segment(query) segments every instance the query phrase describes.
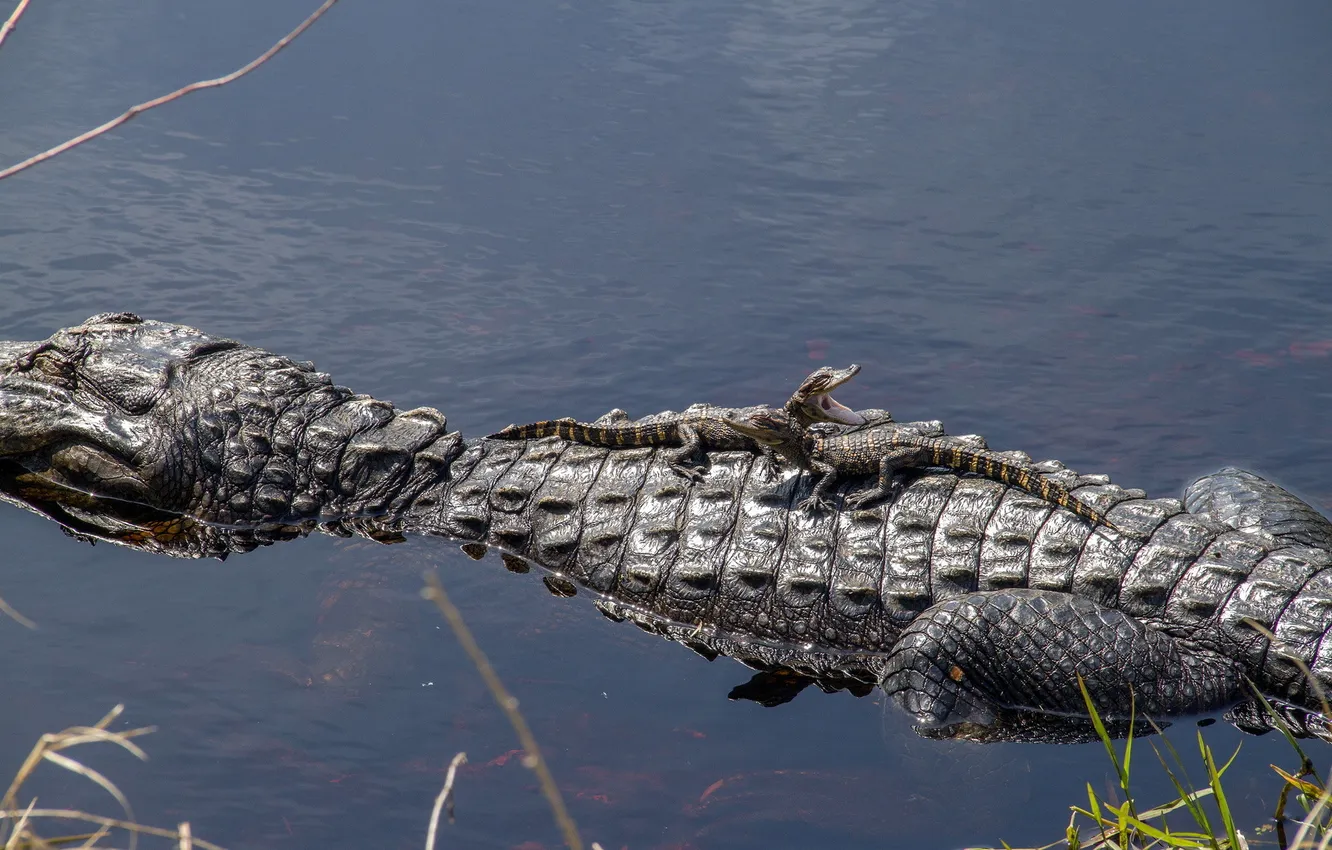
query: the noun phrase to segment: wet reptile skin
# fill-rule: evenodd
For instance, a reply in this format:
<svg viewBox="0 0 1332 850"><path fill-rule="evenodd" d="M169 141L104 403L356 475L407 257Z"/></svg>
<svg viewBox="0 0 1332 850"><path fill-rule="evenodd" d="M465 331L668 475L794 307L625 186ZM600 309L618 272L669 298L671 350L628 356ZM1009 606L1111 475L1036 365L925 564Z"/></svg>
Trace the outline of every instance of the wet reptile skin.
<svg viewBox="0 0 1332 850"><path fill-rule="evenodd" d="M971 473L1015 487L1065 509L1096 524L1116 528L1103 512L1076 499L1065 487L1040 475L1035 469L1009 456L947 438L924 436L903 431L896 423L877 424L840 433L820 434L786 416L783 411L753 410L726 419L727 424L800 468L809 470L819 476L802 509L826 509L825 493L840 475L876 477L873 485L847 498L846 507L856 509L891 495L894 490L893 475L900 469L914 467L937 467Z"/></svg>
<svg viewBox="0 0 1332 850"><path fill-rule="evenodd" d="M667 411L631 422L623 411L616 410L593 423L582 423L570 418L540 421L523 425L511 425L487 438L505 440L527 440L552 437L587 445L614 448L679 447L670 457L675 470L688 478L701 479L704 472L683 462L713 451L728 450L757 451L771 457L771 452L726 424L727 420L743 419L771 409L765 405L736 408L720 407L708 404L696 404L681 412ZM864 419L833 400L828 394L854 377L861 367L854 365L844 370L823 367L808 376L785 404L785 411L803 429L816 422L839 422L850 425L864 425Z"/></svg>
<svg viewBox="0 0 1332 850"><path fill-rule="evenodd" d="M402 531L483 542L520 555L600 594L602 609L709 654L727 654L758 667L878 682L924 726L970 729L1015 711L1076 712L1076 673L1089 680L1096 703L1111 716L1126 710L1130 685L1140 709L1160 716L1220 709L1243 701L1243 677L1294 706L1314 704L1294 659L1307 663L1324 683L1332 680L1332 561L1328 521L1282 489L1246 473L1228 470L1194 484L1188 502L1144 495L1045 461L1035 467L1102 512L1111 510L1124 537L1115 546L1067 511L1000 482L948 472L925 474L873 508L807 514L791 509L810 494L808 478L791 472L773 481L755 473L755 454L717 451L704 481L681 479L661 449L608 449L549 439L528 442L464 441L435 409L401 410L338 386L311 366L188 328L115 313L58 333L43 343L0 343L0 457L7 500L50 516L78 534L176 555L215 556L320 530L391 538ZM907 432L940 436L939 423L906 423ZM858 493L868 481L847 476L836 489ZM1249 620L1277 635L1278 646L1251 627Z"/></svg>

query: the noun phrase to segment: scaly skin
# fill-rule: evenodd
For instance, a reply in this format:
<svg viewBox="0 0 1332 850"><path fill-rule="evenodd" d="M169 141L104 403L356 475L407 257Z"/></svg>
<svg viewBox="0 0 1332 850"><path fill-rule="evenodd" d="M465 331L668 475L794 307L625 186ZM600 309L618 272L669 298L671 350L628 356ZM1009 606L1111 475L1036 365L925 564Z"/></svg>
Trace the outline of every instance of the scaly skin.
<svg viewBox="0 0 1332 850"><path fill-rule="evenodd" d="M932 466L976 474L1016 487L1097 524L1117 530L1105 513L1075 498L1066 488L1043 477L1033 469L987 449L972 447L950 440L907 433L895 424L882 424L834 435L819 435L780 411L752 410L739 417L727 417L726 425L820 476L810 496L800 506L805 509L828 509L825 493L840 475L877 476L875 485L845 499L848 507L857 509L894 493L893 475L902 468Z"/></svg>
<svg viewBox="0 0 1332 850"><path fill-rule="evenodd" d="M311 366L189 328L120 314L97 317L39 343L0 343L0 497L54 519L75 535L178 556L219 556L318 531L393 540L408 532L488 544L552 570L559 586L592 590L603 610L711 656L725 653L759 669L792 671L826 681L878 683L931 734L987 739L1074 740L1089 733L1080 721L1079 674L1112 727L1127 716L1131 687L1139 710L1160 717L1232 707L1248 729L1266 722L1245 700L1245 678L1276 699L1301 733L1319 732L1315 697L1297 665L1306 664L1326 688L1332 678L1332 557L1321 543L1332 540L1332 525L1288 492L1238 470L1217 473L1190 488L1190 511L1178 499L1154 499L1046 461L1035 468L1104 513L1112 508L1127 545L1114 546L1078 517L1006 484L945 471L924 473L882 503L859 510L807 514L791 510L812 490L807 475L770 480L756 473L753 452L717 452L702 483L679 478L661 449L612 449L555 441L464 441L433 408L404 411L335 385ZM898 426L924 436L941 436L937 422ZM838 492L859 492L866 479L847 475Z"/></svg>
<svg viewBox="0 0 1332 850"><path fill-rule="evenodd" d="M511 425L487 438L503 440L525 440L554 437L586 445L614 448L679 447L671 456L672 468L681 475L696 480L703 479L703 472L685 461L695 462L710 451L737 450L762 451L759 445L725 424L725 420L743 418L769 409L766 405L741 408L728 408L698 403L681 413L663 412L638 422L618 421L583 423L571 418L544 420L524 425ZM864 418L832 399L830 393L854 377L861 367L853 365L843 370L821 367L805 379L786 403L786 411L804 427L820 422L854 425L864 424Z"/></svg>

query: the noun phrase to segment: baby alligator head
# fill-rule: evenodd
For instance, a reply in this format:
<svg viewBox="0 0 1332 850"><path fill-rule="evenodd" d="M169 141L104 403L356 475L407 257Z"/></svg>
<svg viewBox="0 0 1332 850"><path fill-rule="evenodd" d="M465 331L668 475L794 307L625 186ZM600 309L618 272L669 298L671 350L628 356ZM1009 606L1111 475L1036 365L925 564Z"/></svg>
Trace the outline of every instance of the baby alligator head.
<svg viewBox="0 0 1332 850"><path fill-rule="evenodd" d="M734 430L750 438L760 445L770 448L779 456L797 468L807 467L806 453L804 447L805 430L786 411L761 409L737 418L725 418L725 423Z"/></svg>
<svg viewBox="0 0 1332 850"><path fill-rule="evenodd" d="M853 364L844 370L825 366L810 374L797 389L785 405L785 412L801 426L806 426L815 422L827 422L849 425L861 425L866 423L866 417L841 404L831 397L831 393L852 379L860 370L861 366Z"/></svg>

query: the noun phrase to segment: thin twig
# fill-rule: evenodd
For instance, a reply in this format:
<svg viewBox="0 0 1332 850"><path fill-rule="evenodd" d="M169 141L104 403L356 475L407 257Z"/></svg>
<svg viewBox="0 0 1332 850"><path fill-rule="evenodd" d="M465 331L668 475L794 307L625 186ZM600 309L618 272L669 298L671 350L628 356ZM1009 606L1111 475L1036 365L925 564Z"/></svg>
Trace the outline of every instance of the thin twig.
<svg viewBox="0 0 1332 850"><path fill-rule="evenodd" d="M225 85L249 73L267 61L293 41L335 4L338 0L325 0L322 5L293 30L253 61L233 72L222 77L194 82L171 93L134 106L118 117L33 157L0 171L0 179L7 178L103 134L127 122L143 112L170 102L195 91Z"/></svg>
<svg viewBox="0 0 1332 850"><path fill-rule="evenodd" d="M454 821L452 798L452 789L458 767L466 763L467 759L465 752L458 752L450 763L442 790L436 798L429 823L426 844L426 850L434 850L439 818L442 810L447 806L450 824Z"/></svg>
<svg viewBox="0 0 1332 850"><path fill-rule="evenodd" d="M20 0L13 12L0 28L0 46L2 46L9 33L16 28L17 22L26 8L30 0Z"/></svg>
<svg viewBox="0 0 1332 850"><path fill-rule="evenodd" d="M536 741L518 707L518 701L509 694L475 640L457 608L453 605L435 572L427 572L424 577L427 585L421 592L423 597L434 602L454 632L459 642L481 675L492 695L514 729L525 752L522 763L537 774L541 789L563 834L566 845L573 850L583 850L583 845L575 824L568 812L558 788L541 756Z"/></svg>
<svg viewBox="0 0 1332 850"><path fill-rule="evenodd" d="M10 605L2 598L0 598L0 612L27 628L33 630L37 629L36 623L24 616Z"/></svg>

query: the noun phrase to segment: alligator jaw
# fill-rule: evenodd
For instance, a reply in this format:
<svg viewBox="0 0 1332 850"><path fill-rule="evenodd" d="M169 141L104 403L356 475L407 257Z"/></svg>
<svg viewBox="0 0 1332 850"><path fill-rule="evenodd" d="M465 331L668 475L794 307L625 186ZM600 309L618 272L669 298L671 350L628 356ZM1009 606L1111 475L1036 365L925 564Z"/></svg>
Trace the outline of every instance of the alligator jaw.
<svg viewBox="0 0 1332 850"><path fill-rule="evenodd" d="M0 341L0 377L10 373L15 367L18 360L32 351L39 345L35 342L9 341Z"/></svg>
<svg viewBox="0 0 1332 850"><path fill-rule="evenodd" d="M864 416L838 402L829 395L825 394L819 394L809 398L807 403L816 407L823 413L827 421L850 425L864 425L868 420Z"/></svg>
<svg viewBox="0 0 1332 850"><path fill-rule="evenodd" d="M829 422L850 425L861 425L867 422L866 418L834 400L830 394L856 376L861 368L857 363L842 370L826 366L820 368L808 376L797 389L785 406L786 411L805 425L815 422Z"/></svg>
<svg viewBox="0 0 1332 850"><path fill-rule="evenodd" d="M140 391L145 360L143 348L121 347L129 353L117 359L113 354L120 349L93 343L90 337L133 337L142 321L127 314L102 314L40 342L0 342L0 457L9 473L29 486L40 486L71 493L149 503L153 493L144 476L146 465L152 466L157 456L152 450L152 424L127 408L156 389L158 384L146 383L147 391ZM109 359L101 348L113 352Z"/></svg>

